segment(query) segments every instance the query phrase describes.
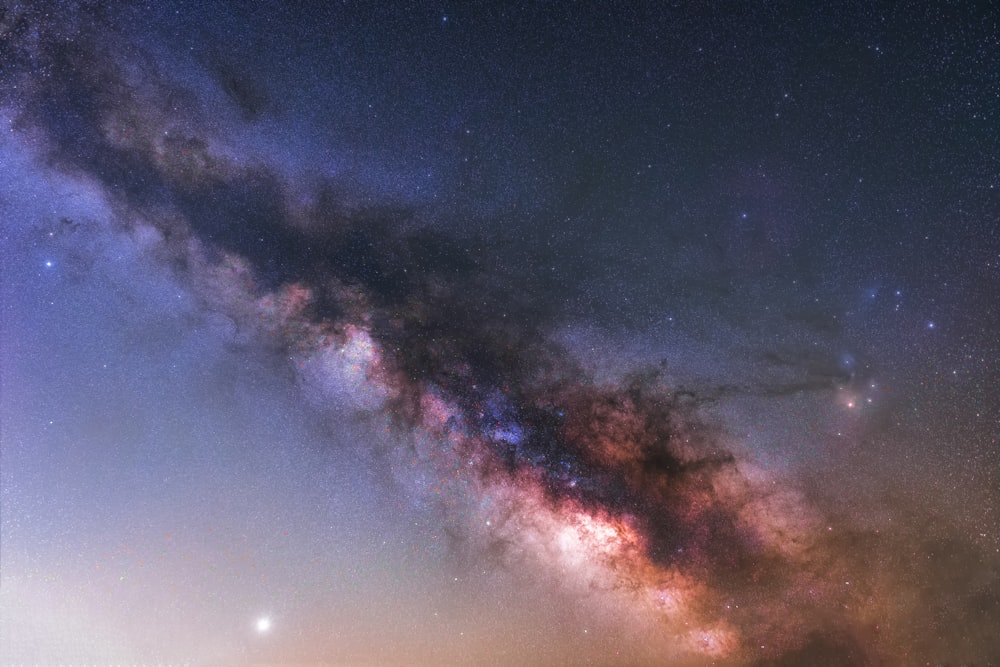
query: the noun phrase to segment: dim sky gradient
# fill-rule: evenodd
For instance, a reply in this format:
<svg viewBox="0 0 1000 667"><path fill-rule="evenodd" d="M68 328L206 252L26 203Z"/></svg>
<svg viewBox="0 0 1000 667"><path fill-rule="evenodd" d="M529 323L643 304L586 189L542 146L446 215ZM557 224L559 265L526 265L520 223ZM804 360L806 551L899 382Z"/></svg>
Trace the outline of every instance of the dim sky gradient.
<svg viewBox="0 0 1000 667"><path fill-rule="evenodd" d="M1000 663L1000 91L1000 15L981 3L784 3L237 3L168 1L155 3L39 2L0 4L0 390L0 665L160 663L196 665L990 665Z"/></svg>

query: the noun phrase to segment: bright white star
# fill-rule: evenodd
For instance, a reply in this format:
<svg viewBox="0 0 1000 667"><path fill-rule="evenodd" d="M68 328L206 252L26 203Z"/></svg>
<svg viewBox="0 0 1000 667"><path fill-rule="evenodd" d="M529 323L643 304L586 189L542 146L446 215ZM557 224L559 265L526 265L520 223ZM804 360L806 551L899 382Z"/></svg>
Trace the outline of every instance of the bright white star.
<svg viewBox="0 0 1000 667"><path fill-rule="evenodd" d="M270 630L272 625L270 617L262 617L257 620L256 625L256 629L258 633L266 633Z"/></svg>

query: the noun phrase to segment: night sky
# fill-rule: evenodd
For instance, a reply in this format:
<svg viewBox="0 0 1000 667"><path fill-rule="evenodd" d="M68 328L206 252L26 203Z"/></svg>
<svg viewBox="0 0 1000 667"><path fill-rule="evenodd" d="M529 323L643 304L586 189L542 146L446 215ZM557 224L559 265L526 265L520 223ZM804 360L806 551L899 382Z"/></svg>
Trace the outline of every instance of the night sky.
<svg viewBox="0 0 1000 667"><path fill-rule="evenodd" d="M341 665L1000 665L1000 12L984 3L768 3L243 3L162 1L147 5L85 1L0 4L0 323L0 664Z"/></svg>

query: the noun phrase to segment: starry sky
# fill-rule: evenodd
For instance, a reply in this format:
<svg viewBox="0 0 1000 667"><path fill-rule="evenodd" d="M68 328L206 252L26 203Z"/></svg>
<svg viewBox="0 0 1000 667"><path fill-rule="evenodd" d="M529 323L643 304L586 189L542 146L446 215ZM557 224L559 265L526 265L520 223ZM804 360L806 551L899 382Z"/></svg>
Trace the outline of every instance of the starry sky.
<svg viewBox="0 0 1000 667"><path fill-rule="evenodd" d="M976 3L424 3L38 2L0 4L0 664L311 665L991 665L1000 663L1000 137L1000 14Z"/></svg>

